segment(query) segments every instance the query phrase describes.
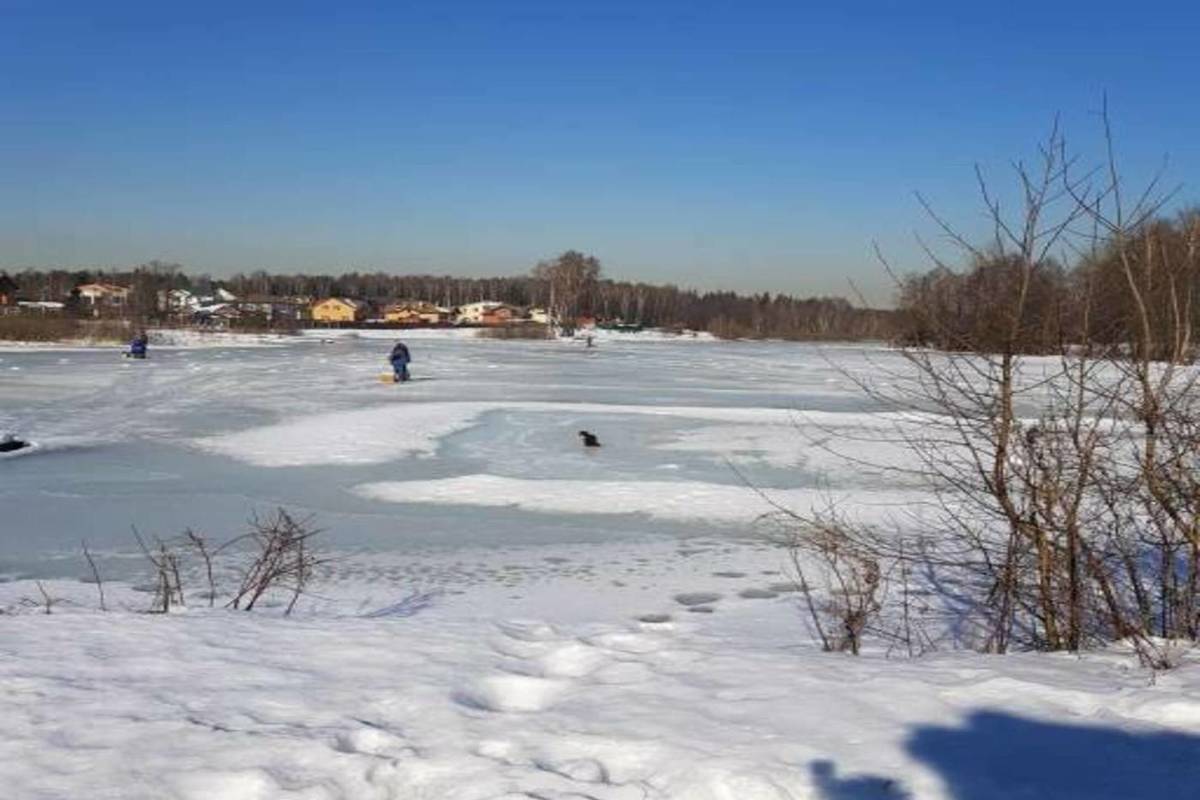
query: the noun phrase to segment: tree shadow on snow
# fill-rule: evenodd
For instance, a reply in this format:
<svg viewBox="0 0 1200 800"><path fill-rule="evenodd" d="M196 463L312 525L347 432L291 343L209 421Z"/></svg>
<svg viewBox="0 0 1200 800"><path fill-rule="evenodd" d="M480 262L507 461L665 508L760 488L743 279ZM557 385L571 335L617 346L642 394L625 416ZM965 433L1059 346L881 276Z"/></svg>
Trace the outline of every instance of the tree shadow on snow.
<svg viewBox="0 0 1200 800"><path fill-rule="evenodd" d="M1101 727L1062 724L1024 718L993 711L980 711L969 716L963 727L918 727L905 745L910 754L938 772L955 800L1008 800L1016 797L1061 800L1129 800L1135 798L1196 796L1200 789L1200 737L1174 732L1140 733Z"/></svg>
<svg viewBox="0 0 1200 800"><path fill-rule="evenodd" d="M815 787L821 800L909 800L910 795L902 789L896 781L876 776L862 775L839 778L836 773L836 766L830 761L821 760L810 763L810 770Z"/></svg>
<svg viewBox="0 0 1200 800"><path fill-rule="evenodd" d="M980 711L969 716L962 727L923 726L916 729L905 744L909 754L939 774L952 800L1131 800L1135 798L1176 798L1200 796L1200 736L1169 732L1137 733L1110 728L1063 724L1029 719L992 711ZM809 765L820 800L909 800L913 797L896 781L868 774L838 778L834 764L820 760Z"/></svg>

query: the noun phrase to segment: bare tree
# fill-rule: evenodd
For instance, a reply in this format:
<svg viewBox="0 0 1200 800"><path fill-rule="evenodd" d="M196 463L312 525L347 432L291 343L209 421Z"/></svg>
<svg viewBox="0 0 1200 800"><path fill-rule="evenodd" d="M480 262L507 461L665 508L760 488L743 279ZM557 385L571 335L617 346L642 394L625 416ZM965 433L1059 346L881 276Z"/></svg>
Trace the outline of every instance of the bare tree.
<svg viewBox="0 0 1200 800"><path fill-rule="evenodd" d="M1107 159L1098 169L1079 170L1056 125L1041 148L1036 165L1015 164L1017 208L1010 214L977 169L977 185L993 234L982 245L970 241L921 200L940 231L963 253L969 269L960 274L926 247L935 268L922 277L898 280L908 334L901 345L905 366L861 378L845 371L878 405L899 412L891 438L915 456L914 473L935 500L922 525L937 532L912 542L903 535L865 539L853 521L835 520L820 528L821 514L796 515L802 532L817 525L823 536L798 538L806 552L828 562L831 539L839 550L864 544L884 575L897 564L905 587L914 572L958 611L964 640L998 654L1015 647L1067 651L1115 641L1129 642L1149 667L1171 666L1174 641L1196 641L1200 634L1200 411L1194 371L1181 369L1193 356L1200 223L1185 215L1179 225L1163 224L1156 216L1171 193L1158 193L1156 178L1127 204L1105 113ZM1123 317L1112 317L1113 292L1118 290ZM842 578L831 576L835 596Z"/></svg>
<svg viewBox="0 0 1200 800"><path fill-rule="evenodd" d="M597 259L574 250L568 250L551 261L540 262L533 270L533 278L545 285L547 294L547 306L553 317L566 332L573 330L577 319L582 311L590 311L591 296L595 289L601 273L601 265Z"/></svg>

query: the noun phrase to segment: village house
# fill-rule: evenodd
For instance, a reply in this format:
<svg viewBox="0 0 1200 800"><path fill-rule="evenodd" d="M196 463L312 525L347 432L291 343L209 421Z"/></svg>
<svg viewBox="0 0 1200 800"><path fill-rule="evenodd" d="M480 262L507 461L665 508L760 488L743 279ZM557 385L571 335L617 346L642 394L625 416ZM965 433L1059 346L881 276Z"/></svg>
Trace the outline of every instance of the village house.
<svg viewBox="0 0 1200 800"><path fill-rule="evenodd" d="M261 296L250 296L237 301L236 305L242 310L262 316L269 322L283 321L300 322L308 319L311 302L308 298L296 298Z"/></svg>
<svg viewBox="0 0 1200 800"><path fill-rule="evenodd" d="M547 309L538 307L528 309L527 316L530 321L537 324L543 324L547 325L551 323L551 315Z"/></svg>
<svg viewBox="0 0 1200 800"><path fill-rule="evenodd" d="M482 325L496 326L508 324L520 318L520 311L511 306L503 305L499 305L484 312L481 319Z"/></svg>
<svg viewBox="0 0 1200 800"><path fill-rule="evenodd" d="M449 322L451 318L451 312L447 309L425 302L401 302L387 306L384 311L384 318L386 322L408 325L440 325Z"/></svg>
<svg viewBox="0 0 1200 800"><path fill-rule="evenodd" d="M179 288L168 290L159 290L158 295L158 305L159 311L170 314L191 314L202 305L200 299L189 290Z"/></svg>
<svg viewBox="0 0 1200 800"><path fill-rule="evenodd" d="M123 311L127 303L130 292L129 288L101 282L94 282L80 285L72 289L72 294L78 297L81 305L90 309L94 317L106 312L118 312Z"/></svg>
<svg viewBox="0 0 1200 800"><path fill-rule="evenodd" d="M226 330L230 328L232 323L243 319L246 315L242 310L231 304L219 303L200 307L193 313L193 321L200 325L220 330Z"/></svg>
<svg viewBox="0 0 1200 800"><path fill-rule="evenodd" d="M130 290L126 287L106 283L96 282L78 285L74 291L78 293L80 300L84 303L94 307L123 307L127 301Z"/></svg>
<svg viewBox="0 0 1200 800"><path fill-rule="evenodd" d="M311 310L311 316L314 322L337 323L357 322L365 318L367 311L366 305L362 302L346 298L325 298L314 303Z"/></svg>
<svg viewBox="0 0 1200 800"><path fill-rule="evenodd" d="M481 301L460 306L456 311L454 319L455 324L462 325L500 325L507 324L520 318L520 311L512 306L494 301Z"/></svg>

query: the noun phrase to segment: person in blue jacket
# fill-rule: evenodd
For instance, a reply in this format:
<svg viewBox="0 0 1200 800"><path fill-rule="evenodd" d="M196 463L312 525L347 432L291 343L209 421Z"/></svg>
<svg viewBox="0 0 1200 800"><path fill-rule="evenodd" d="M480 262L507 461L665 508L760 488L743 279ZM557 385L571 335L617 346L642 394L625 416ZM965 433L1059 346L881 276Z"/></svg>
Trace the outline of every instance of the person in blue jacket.
<svg viewBox="0 0 1200 800"><path fill-rule="evenodd" d="M389 359L393 367L395 383L409 380L408 364L411 359L410 353L406 345L401 341L397 341L393 348Z"/></svg>
<svg viewBox="0 0 1200 800"><path fill-rule="evenodd" d="M148 342L148 336L143 332L139 332L130 342L128 356L133 358L144 359L147 357Z"/></svg>

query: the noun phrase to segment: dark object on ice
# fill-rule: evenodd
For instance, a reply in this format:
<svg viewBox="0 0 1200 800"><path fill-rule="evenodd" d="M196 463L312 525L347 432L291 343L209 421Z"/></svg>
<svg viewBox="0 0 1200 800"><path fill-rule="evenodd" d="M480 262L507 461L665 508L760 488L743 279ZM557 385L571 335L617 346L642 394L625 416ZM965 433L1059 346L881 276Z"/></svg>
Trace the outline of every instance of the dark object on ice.
<svg viewBox="0 0 1200 800"><path fill-rule="evenodd" d="M140 332L131 340L127 356L136 359L145 359L147 356L148 342L148 337L144 332Z"/></svg>
<svg viewBox="0 0 1200 800"><path fill-rule="evenodd" d="M403 382L409 380L408 364L411 359L409 350L403 342L397 341L392 350L389 359L393 367L395 382Z"/></svg>
<svg viewBox="0 0 1200 800"><path fill-rule="evenodd" d="M24 441L17 438L10 434L5 434L0 437L0 452L9 452L19 450L29 446L29 442Z"/></svg>
<svg viewBox="0 0 1200 800"><path fill-rule="evenodd" d="M593 434L587 431L579 431L578 434L582 439L585 447L600 447L601 445L597 437Z"/></svg>

